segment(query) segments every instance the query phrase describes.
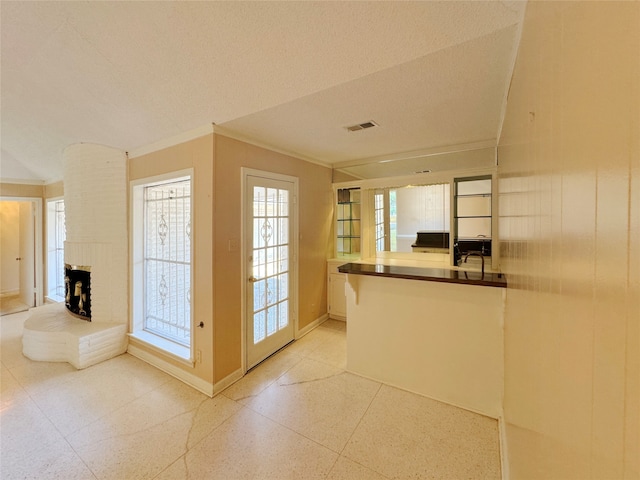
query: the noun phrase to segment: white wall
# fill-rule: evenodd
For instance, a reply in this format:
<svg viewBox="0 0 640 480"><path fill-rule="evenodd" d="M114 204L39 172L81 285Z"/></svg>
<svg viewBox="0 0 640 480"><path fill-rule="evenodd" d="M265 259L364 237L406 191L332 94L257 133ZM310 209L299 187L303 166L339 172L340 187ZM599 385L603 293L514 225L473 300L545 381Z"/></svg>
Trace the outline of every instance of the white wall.
<svg viewBox="0 0 640 480"><path fill-rule="evenodd" d="M361 375L495 418L501 417L502 411L503 369L503 322L504 288L457 284L350 274L346 290L348 318L347 339L347 370Z"/></svg>

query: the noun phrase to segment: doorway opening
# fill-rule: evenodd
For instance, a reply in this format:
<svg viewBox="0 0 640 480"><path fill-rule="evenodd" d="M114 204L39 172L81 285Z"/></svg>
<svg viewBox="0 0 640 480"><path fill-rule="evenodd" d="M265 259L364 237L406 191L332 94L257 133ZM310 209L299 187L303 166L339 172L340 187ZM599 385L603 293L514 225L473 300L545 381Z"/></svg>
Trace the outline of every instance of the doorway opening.
<svg viewBox="0 0 640 480"><path fill-rule="evenodd" d="M2 197L0 201L0 214L2 226L0 230L0 252L1 257L0 280L0 314L4 315L26 310L29 308L41 305L43 300L42 291L42 198Z"/></svg>

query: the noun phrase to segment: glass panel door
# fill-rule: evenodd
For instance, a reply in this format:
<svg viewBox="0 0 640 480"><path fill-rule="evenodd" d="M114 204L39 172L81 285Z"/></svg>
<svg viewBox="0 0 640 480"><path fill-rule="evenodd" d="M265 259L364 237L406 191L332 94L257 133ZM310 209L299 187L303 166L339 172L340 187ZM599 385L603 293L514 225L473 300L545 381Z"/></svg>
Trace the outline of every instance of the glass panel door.
<svg viewBox="0 0 640 480"><path fill-rule="evenodd" d="M249 213L246 224L247 232L245 243L247 274L247 329L247 369L252 367L294 339L293 303L292 298L293 285L292 218L293 183L280 180L247 175L247 213Z"/></svg>

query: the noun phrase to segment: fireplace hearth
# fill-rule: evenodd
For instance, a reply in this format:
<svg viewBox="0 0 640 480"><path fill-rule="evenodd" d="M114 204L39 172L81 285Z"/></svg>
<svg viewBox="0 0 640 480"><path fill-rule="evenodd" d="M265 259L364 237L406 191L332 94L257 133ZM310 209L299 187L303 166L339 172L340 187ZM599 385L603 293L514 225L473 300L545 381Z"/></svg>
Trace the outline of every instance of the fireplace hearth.
<svg viewBox="0 0 640 480"><path fill-rule="evenodd" d="M65 302L49 304L32 309L24 324L23 335L23 354L30 360L52 362L68 362L76 368L85 368L126 352L128 344L128 301L127 158L125 152L100 145L84 143L67 146L64 151L64 183L66 239L64 245ZM84 201L90 193L91 201Z"/></svg>
<svg viewBox="0 0 640 480"><path fill-rule="evenodd" d="M84 320L91 321L91 268L88 266L73 266L65 263L65 304L68 311L74 315Z"/></svg>

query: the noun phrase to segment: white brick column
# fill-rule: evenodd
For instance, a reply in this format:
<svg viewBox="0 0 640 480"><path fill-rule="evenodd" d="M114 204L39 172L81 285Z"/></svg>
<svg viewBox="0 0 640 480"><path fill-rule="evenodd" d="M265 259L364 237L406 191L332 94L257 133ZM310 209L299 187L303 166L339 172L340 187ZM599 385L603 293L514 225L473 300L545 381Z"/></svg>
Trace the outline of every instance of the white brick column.
<svg viewBox="0 0 640 480"><path fill-rule="evenodd" d="M113 148L92 144L74 144L64 150L64 189L66 233L65 252L65 262L74 265L91 266L91 288L92 322L110 322L127 324L128 318L128 243L127 210L127 164L125 152Z"/></svg>

